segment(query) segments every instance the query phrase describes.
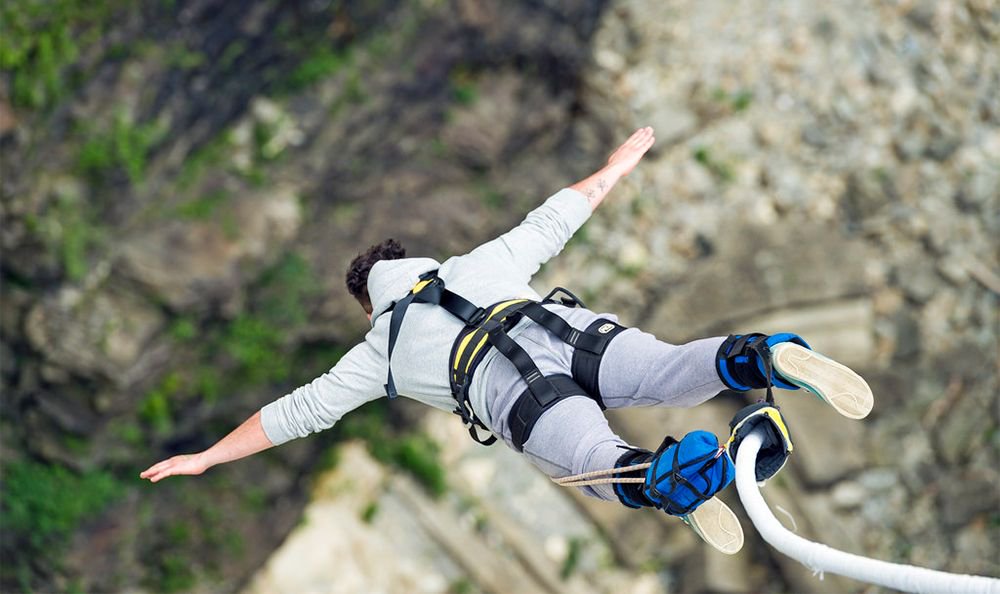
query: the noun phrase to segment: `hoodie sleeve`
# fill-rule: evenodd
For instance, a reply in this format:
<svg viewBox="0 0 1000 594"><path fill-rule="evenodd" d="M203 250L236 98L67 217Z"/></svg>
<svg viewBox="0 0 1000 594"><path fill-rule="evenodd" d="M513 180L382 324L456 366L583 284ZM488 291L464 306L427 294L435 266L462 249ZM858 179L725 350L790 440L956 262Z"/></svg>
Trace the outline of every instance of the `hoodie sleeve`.
<svg viewBox="0 0 1000 594"><path fill-rule="evenodd" d="M381 388L385 378L380 376L380 371L385 367L381 355L370 342L366 341L357 345L344 355L330 371L287 395L261 408L261 420L264 431L270 441L276 445L330 428L344 415L365 403L384 395Z"/></svg>
<svg viewBox="0 0 1000 594"><path fill-rule="evenodd" d="M511 266L521 281L527 283L543 264L560 252L571 237L591 216L591 208L586 197L579 192L566 188L547 199L543 204L528 214L522 223L510 231L470 252L469 257L502 262Z"/></svg>

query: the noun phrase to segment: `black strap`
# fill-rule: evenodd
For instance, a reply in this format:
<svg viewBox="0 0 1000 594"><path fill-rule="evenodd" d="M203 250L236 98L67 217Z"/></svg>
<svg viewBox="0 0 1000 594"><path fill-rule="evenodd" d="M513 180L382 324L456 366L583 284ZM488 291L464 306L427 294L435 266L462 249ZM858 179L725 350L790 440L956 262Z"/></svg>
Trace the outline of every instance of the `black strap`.
<svg viewBox="0 0 1000 594"><path fill-rule="evenodd" d="M392 304L389 308L392 312L390 320L387 356L387 381L384 387L387 395L391 400L398 396L391 367L391 358L405 314L408 308L419 296L424 295L428 288L435 286L433 281L416 293L412 292L399 301ZM436 270L421 274L419 278L422 281L436 279ZM427 302L423 298L418 302Z"/></svg>
<svg viewBox="0 0 1000 594"><path fill-rule="evenodd" d="M706 489L710 489L712 485L708 472L714 465L717 456L713 453L707 453L682 464L678 464L680 446L678 441L671 436L667 436L654 455L655 465L652 483L648 486L658 505L672 515L684 515L694 510L702 503L710 499L712 495L698 488L681 474L682 470L703 462L702 466L696 471L706 482ZM663 479L664 475L654 473L658 468L659 457L664 450L677 443L671 462L670 477L674 485L668 494L662 493L658 488L659 481ZM680 507L672 497L678 486L686 487L696 498L690 505Z"/></svg>
<svg viewBox="0 0 1000 594"><path fill-rule="evenodd" d="M468 326L456 337L450 357L452 388L454 394L460 393L470 383L475 370L479 363L490 350L485 346L476 351L476 347L490 332L499 326L506 332L517 323L522 317L516 312L527 303L520 301L508 306L495 313L490 319L478 326ZM462 352L458 352L459 346L470 333L472 335ZM493 305L485 310L492 311L497 306Z"/></svg>
<svg viewBox="0 0 1000 594"><path fill-rule="evenodd" d="M387 357L387 364L388 370L387 377L387 381L384 387L387 395L391 400L398 396L391 368L391 358L395 346L405 313L409 306L414 300L416 295L411 293L398 302L394 304L390 321Z"/></svg>
<svg viewBox="0 0 1000 594"><path fill-rule="evenodd" d="M608 341L606 337L595 334L588 334L575 329L559 316L545 308L540 303L530 303L521 310L525 315L554 334L569 345L596 354L601 354L606 346Z"/></svg>
<svg viewBox="0 0 1000 594"><path fill-rule="evenodd" d="M600 405L604 408L602 395L600 390L599 379L600 363L607 345L616 336L628 328L609 319L601 318L591 323L583 332L587 335L602 336L606 341L601 353L594 353L581 349L575 349L572 356L571 369L572 375L582 388L594 396Z"/></svg>
<svg viewBox="0 0 1000 594"><path fill-rule="evenodd" d="M558 286L554 288L543 298L542 303L558 303L565 306L573 308L578 307L584 308L586 307L583 301L567 289ZM566 297L561 297L556 301L555 296L561 293Z"/></svg>
<svg viewBox="0 0 1000 594"><path fill-rule="evenodd" d="M508 424L511 434L513 445L517 452L521 452L532 431L534 425L545 412L563 399L575 396L590 397L572 378L566 375L552 375L538 380L535 387L544 386L543 390L536 391L532 389L532 385L521 394L513 406L508 417Z"/></svg>
<svg viewBox="0 0 1000 594"><path fill-rule="evenodd" d="M547 401L552 395L552 389L527 352L499 327L491 331L489 335L490 342L515 366L535 398L540 401Z"/></svg>

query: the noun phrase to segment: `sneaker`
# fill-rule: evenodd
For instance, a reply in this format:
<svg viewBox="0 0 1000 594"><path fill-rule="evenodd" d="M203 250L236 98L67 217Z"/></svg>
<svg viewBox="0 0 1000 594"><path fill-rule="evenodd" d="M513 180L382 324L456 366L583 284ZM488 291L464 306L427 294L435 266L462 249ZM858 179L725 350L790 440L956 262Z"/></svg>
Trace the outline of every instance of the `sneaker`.
<svg viewBox="0 0 1000 594"><path fill-rule="evenodd" d="M777 371L787 380L815 394L842 415L852 419L863 419L872 411L874 403L873 393L864 379L847 367L820 354L792 342L782 342L771 346L771 362Z"/></svg>
<svg viewBox="0 0 1000 594"><path fill-rule="evenodd" d="M689 514L679 517L703 540L717 550L728 555L733 555L740 551L744 542L744 534L740 523L737 517L729 507L717 497L713 497Z"/></svg>

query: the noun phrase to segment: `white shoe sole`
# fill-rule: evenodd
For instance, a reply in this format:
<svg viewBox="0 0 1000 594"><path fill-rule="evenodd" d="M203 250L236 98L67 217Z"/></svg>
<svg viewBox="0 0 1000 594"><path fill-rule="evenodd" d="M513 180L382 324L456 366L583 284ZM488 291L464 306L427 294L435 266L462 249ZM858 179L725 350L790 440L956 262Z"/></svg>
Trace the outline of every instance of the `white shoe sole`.
<svg viewBox="0 0 1000 594"><path fill-rule="evenodd" d="M782 342L771 348L773 365L780 374L792 382L812 392L829 404L843 416L853 419L864 419L872 410L874 403L873 393L864 379L847 367L820 354L790 342Z"/></svg>
<svg viewBox="0 0 1000 594"><path fill-rule="evenodd" d="M717 497L713 497L684 518L685 522L707 543L717 550L728 555L733 555L740 551L744 542L744 534L740 523L737 517L729 507Z"/></svg>

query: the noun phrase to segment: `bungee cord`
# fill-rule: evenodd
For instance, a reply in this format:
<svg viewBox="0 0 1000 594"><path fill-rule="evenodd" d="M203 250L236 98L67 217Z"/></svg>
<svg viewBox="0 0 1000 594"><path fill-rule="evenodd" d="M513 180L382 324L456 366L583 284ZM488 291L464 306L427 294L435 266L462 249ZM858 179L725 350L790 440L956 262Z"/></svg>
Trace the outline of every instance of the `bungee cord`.
<svg viewBox="0 0 1000 594"><path fill-rule="evenodd" d="M801 537L786 529L772 513L760 492L756 479L756 460L762 444L761 428L757 428L744 438L737 456L735 481L740 498L751 520L764 540L780 552L802 563L821 579L824 572L833 573L857 580L906 592L921 594L1000 594L1000 579L982 576L950 573L911 565L887 562L845 552ZM616 476L620 474L648 469L652 464L644 463L630 466L595 471L554 479L555 483L568 488L603 484L642 483L646 479Z"/></svg>
<svg viewBox="0 0 1000 594"><path fill-rule="evenodd" d="M744 439L736 459L736 485L741 500L752 522L766 542L784 554L802 563L817 575L828 572L865 582L912 593L1000 594L1000 579L963 574L955 574L910 565L885 562L845 552L803 538L787 530L771 512L760 491L755 478L755 463L761 441L758 428Z"/></svg>

